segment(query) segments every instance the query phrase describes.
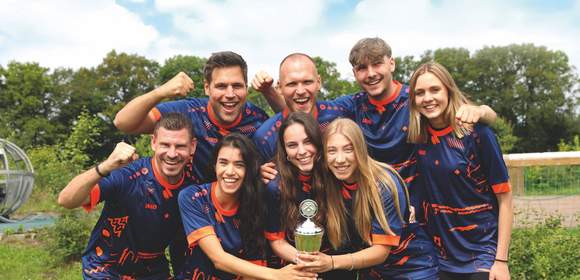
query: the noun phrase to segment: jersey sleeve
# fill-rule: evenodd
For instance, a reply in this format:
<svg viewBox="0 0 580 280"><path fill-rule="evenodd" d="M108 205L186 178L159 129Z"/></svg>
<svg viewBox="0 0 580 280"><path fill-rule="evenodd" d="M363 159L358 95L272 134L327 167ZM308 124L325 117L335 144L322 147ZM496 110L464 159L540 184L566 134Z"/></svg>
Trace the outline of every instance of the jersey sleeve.
<svg viewBox="0 0 580 280"><path fill-rule="evenodd" d="M188 244L191 247L197 244L198 241L204 237L211 235L215 235L215 231L209 217L209 206L207 198L209 195L209 191L198 186L191 186L180 192L178 202L183 224L184 229Z"/></svg>
<svg viewBox="0 0 580 280"><path fill-rule="evenodd" d="M478 134L476 141L479 147L479 159L480 157L482 167L487 176L488 181L492 188L494 193L510 192L511 187L508 181L509 179L508 171L496 136L491 129L491 128L485 125L478 125L476 130Z"/></svg>
<svg viewBox="0 0 580 280"><path fill-rule="evenodd" d="M281 125L281 121L279 115L275 115L275 116L269 119L262 124L258 129L254 135L252 139L255 144L257 149L261 156L262 162L268 162L274 159L278 137L278 131L277 126Z"/></svg>
<svg viewBox="0 0 580 280"><path fill-rule="evenodd" d="M280 219L281 217L281 210L280 205L281 203L279 185L279 177L267 184L267 193L266 197L267 201L267 211L266 218L265 235L266 239L271 241L280 240L285 238L285 234L281 227Z"/></svg>
<svg viewBox="0 0 580 280"><path fill-rule="evenodd" d="M151 110L149 114L152 117L157 121L164 115L168 113L174 112L178 112L183 114L187 116L191 114L191 108L203 106L199 99L192 98L184 99L166 102L161 103Z"/></svg>
<svg viewBox="0 0 580 280"><path fill-rule="evenodd" d="M131 183L129 177L132 173L126 168L122 168L112 171L108 176L101 178L97 184L93 188L90 193L90 202L82 207L87 211L91 211L99 203L105 201L122 201L122 197L125 191Z"/></svg>
<svg viewBox="0 0 580 280"><path fill-rule="evenodd" d="M341 107L345 110L346 117L347 117L354 120L355 111L356 109L356 105L354 99L354 95L346 95L337 98L331 101L330 100L331 104Z"/></svg>
<svg viewBox="0 0 580 280"><path fill-rule="evenodd" d="M385 232L380 225L376 217L373 218L372 225L372 233L371 239L373 244L378 244L392 246L398 246L403 227L404 226L403 222L398 214L395 203L395 199L391 190L386 186L381 186L380 192L383 205L384 213L390 229L395 235L392 235ZM403 190L404 187L396 175L391 173L391 171L387 171L395 183L398 199L398 205L402 215L404 215L407 206L405 194Z"/></svg>

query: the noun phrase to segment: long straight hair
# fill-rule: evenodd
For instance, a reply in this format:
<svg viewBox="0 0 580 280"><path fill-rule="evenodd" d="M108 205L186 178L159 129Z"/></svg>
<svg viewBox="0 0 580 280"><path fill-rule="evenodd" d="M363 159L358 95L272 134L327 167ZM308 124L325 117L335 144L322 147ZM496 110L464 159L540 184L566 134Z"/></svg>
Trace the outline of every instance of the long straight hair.
<svg viewBox="0 0 580 280"><path fill-rule="evenodd" d="M317 151L311 175L312 181L312 194L319 207L319 212L314 218L316 222L322 225L326 225L326 234L331 244L336 248L341 244L341 232L345 231L347 227L339 228L334 227L341 224L334 222L330 222L342 219L339 215L344 215L344 211L337 211L336 209L345 208L339 193L328 193L326 189L331 181L329 179L329 173L324 164L321 154L323 149L321 132L318 123L311 115L301 112L293 112L282 123L280 129L278 139L276 155L276 165L280 175L281 209L281 224L285 232L286 231L295 229L299 216L297 196L298 190L302 188L299 178L299 169L295 166L287 159L288 155L285 148L284 136L288 127L295 124L300 125L304 128L305 132Z"/></svg>
<svg viewBox="0 0 580 280"><path fill-rule="evenodd" d="M411 105L409 109L410 113L408 142L418 144L427 142L429 133L427 129L429 125L429 120L419 112L415 99L416 94L415 89L418 78L425 73L430 73L437 77L447 89L449 102L447 108L444 109L443 114L445 122L453 128L453 132L456 137L461 138L468 133L466 129L458 125L455 119L456 112L463 104L472 104L457 86L454 80L446 68L437 62L428 62L421 65L413 74L410 80L410 97Z"/></svg>
<svg viewBox="0 0 580 280"><path fill-rule="evenodd" d="M329 165L328 156L328 141L331 136L336 135L341 135L348 139L352 144L358 168L357 166L354 175L358 188L353 205L353 219L358 233L363 240L371 245L371 236L372 218L375 217L378 221L382 229L388 234L395 235L391 230L384 212L381 194L385 187L391 193L398 216L404 223L404 219L399 204L399 199L405 199L409 205L408 193L403 181L397 172L390 166L372 159L368 154L366 143L362 131L356 123L348 119L341 118L335 120L329 124L324 133L324 150L325 166ZM405 197L399 197L396 183L388 173L396 174L396 176L403 188ZM332 190L328 189L327 192L331 192L340 193L341 185L330 185L334 187ZM346 220L339 220L340 223L346 223ZM343 225L336 225L339 229Z"/></svg>
<svg viewBox="0 0 580 280"><path fill-rule="evenodd" d="M242 134L235 132L225 136L214 148L213 163L214 168L221 148L226 147L232 147L239 150L245 165L245 175L243 179L242 184L236 194L239 204L237 215L240 221L239 226L243 251L245 255L265 256L266 248L266 241L263 234L255 234L264 232L264 226L266 219L266 208L264 202L266 198L265 192L265 188L259 179L259 155L252 141Z"/></svg>

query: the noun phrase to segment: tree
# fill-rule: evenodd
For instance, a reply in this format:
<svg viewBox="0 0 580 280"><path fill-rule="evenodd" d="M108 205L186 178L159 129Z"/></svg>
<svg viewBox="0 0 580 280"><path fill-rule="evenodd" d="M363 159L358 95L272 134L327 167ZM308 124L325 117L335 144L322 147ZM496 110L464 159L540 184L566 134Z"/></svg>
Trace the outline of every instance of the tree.
<svg viewBox="0 0 580 280"><path fill-rule="evenodd" d="M53 121L58 112L53 91L53 86L48 73L49 69L40 66L36 63L25 63L11 62L6 69L0 68L0 78L1 82L0 91L0 131L0 137L9 139L24 149L34 146L52 144L59 141L63 137L60 133L63 129L63 125Z"/></svg>
<svg viewBox="0 0 580 280"><path fill-rule="evenodd" d="M196 97L205 97L204 86L204 77L203 70L207 59L194 56L189 56L177 55L166 60L163 66L160 68L158 78L158 84L160 85L168 81L180 72L185 72L194 82L195 90L189 95Z"/></svg>
<svg viewBox="0 0 580 280"><path fill-rule="evenodd" d="M322 84L321 91L318 98L323 99L333 99L340 96L353 93L360 91L360 89L357 83L342 79L341 80L340 74L336 68L336 63L326 61L319 57L312 57L315 62L317 70L321 78Z"/></svg>
<svg viewBox="0 0 580 280"><path fill-rule="evenodd" d="M559 139L569 139L572 133L578 129L578 117L574 110L578 93L576 87L577 79L565 53L558 51L551 51L544 47L537 47L531 44L524 44L501 47L487 47L476 52L472 60L472 83L469 87L474 98L492 107L496 112L514 125L514 132L520 139L513 151L522 152L548 151L556 149Z"/></svg>

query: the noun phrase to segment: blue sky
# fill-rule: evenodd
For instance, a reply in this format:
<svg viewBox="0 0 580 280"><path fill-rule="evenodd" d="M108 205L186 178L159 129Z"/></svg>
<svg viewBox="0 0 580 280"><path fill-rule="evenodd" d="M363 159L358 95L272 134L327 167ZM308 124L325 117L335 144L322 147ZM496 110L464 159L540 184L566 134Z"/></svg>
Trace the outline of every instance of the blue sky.
<svg viewBox="0 0 580 280"><path fill-rule="evenodd" d="M419 55L426 51L444 47L462 47L474 51L486 46L500 46L515 43L531 43L567 53L572 64L580 69L580 0L557 1L525 0L508 1L414 0L405 1L379 0L348 1L344 0L296 0L292 1L258 0L251 1L237 0L102 0L96 1L74 0L0 0L0 65L5 66L10 60L39 62L44 67L90 67L98 65L107 52L114 50L141 55L161 62L177 54L207 57L214 51L230 50L240 53L248 61L250 75L259 70L267 70L277 77L277 65L284 56L292 52L303 52L335 62L345 78L352 78L347 58L351 46L362 37L379 36L391 44L395 56Z"/></svg>

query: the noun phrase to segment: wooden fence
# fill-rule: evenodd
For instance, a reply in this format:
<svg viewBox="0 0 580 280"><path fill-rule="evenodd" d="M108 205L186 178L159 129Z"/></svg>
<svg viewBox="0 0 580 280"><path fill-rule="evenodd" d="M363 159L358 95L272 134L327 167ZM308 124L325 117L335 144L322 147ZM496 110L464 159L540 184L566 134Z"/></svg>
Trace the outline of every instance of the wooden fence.
<svg viewBox="0 0 580 280"><path fill-rule="evenodd" d="M552 166L575 165L580 165L580 151L576 151L574 152L555 152L535 153L513 154L508 154L504 155L504 159L509 170L510 180L514 194L517 195L522 195L525 193L524 184L525 184L524 169L530 166Z"/></svg>

